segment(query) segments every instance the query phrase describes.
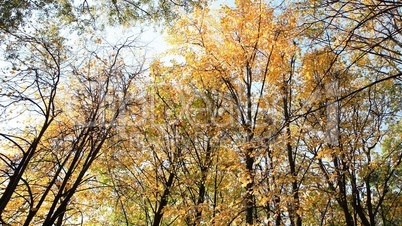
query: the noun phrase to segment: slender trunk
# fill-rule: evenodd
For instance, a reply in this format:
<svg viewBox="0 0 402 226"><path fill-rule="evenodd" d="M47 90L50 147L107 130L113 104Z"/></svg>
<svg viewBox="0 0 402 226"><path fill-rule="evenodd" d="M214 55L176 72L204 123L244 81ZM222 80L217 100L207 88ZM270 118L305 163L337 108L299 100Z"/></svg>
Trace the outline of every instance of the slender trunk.
<svg viewBox="0 0 402 226"><path fill-rule="evenodd" d="M352 215L350 214L346 198L345 194L345 190L344 186L341 190L340 188L340 200L341 202L339 203L344 213L345 218L347 226L354 226L354 221Z"/></svg>
<svg viewBox="0 0 402 226"><path fill-rule="evenodd" d="M204 199L206 190L204 181L206 177L206 176L203 175L202 178L203 181L199 187L198 196L197 205L196 214L196 218L193 225L195 226L200 224L200 223L202 216L202 210L200 204L201 206L204 202L205 198Z"/></svg>
<svg viewBox="0 0 402 226"><path fill-rule="evenodd" d="M366 189L366 193L367 197L366 204L368 211L370 222L371 225L375 225L375 215L373 210L372 201L371 185L370 184L371 176L371 172L365 179ZM368 158L368 164L370 164L371 163L370 150L369 148L367 156Z"/></svg>
<svg viewBox="0 0 402 226"><path fill-rule="evenodd" d="M246 167L248 179L248 182L246 186L246 194L245 198L246 204L246 223L250 225L253 225L254 221L254 215L253 213L255 204L254 203L254 182L253 163L254 165L253 149L248 149L246 155Z"/></svg>
<svg viewBox="0 0 402 226"><path fill-rule="evenodd" d="M283 225L281 224L282 222L280 207L280 203L281 201L279 196L277 194L274 199L275 205L275 211L276 215L275 220L275 225L278 226Z"/></svg>
<svg viewBox="0 0 402 226"><path fill-rule="evenodd" d="M42 196L35 207L35 211L30 211L25 221L24 226L29 226L30 224L30 223L36 214L38 209L41 207L52 187L55 183L60 173L61 172L70 156L71 156L72 152L69 152L67 156L64 161L60 165L53 177L52 181L50 181L47 187Z"/></svg>
<svg viewBox="0 0 402 226"><path fill-rule="evenodd" d="M300 200L299 199L298 181L297 178L296 166L291 139L292 139L290 127L290 104L288 100L289 95L287 89L287 83L285 89L284 87L285 92L283 96L284 117L286 124L285 126L286 130L286 139L287 139L286 143L287 155L290 169L290 173L292 176L292 187L293 201L289 209L289 213L292 226L293 225L302 226L302 221L301 217L298 213Z"/></svg>
<svg viewBox="0 0 402 226"><path fill-rule="evenodd" d="M74 170L79 163L81 157L82 157L87 139L90 135L92 131L92 130L91 126L85 130L81 131L77 138L77 141L73 144L71 149L71 153L75 153L72 160L65 175L57 193L50 208L49 209L47 215L44 222L49 224L49 220L50 222L53 215L53 214L56 210L59 202L64 196L64 199L67 191L66 187L68 182L72 176L74 172Z"/></svg>
<svg viewBox="0 0 402 226"><path fill-rule="evenodd" d="M2 215L13 194L21 179L31 159L32 159L36 152L36 150L45 132L53 120L51 117L51 119L47 118L43 125L41 130L39 134L33 141L27 151L23 156L17 168L13 174L10 178L10 180L2 195L0 199L0 219L2 223L6 223L2 221Z"/></svg>
<svg viewBox="0 0 402 226"><path fill-rule="evenodd" d="M63 221L64 215L66 211L66 206L64 206L64 208L62 212L61 213L57 218L56 226L61 226L63 225Z"/></svg>
<svg viewBox="0 0 402 226"><path fill-rule="evenodd" d="M216 165L215 168L214 186L213 205L212 222L212 225L215 225L215 221L216 211L218 195L218 165ZM218 163L218 160L217 161Z"/></svg>
<svg viewBox="0 0 402 226"><path fill-rule="evenodd" d="M109 134L112 127L109 127L99 139L94 140L90 140L91 144L90 145L91 149L88 154L79 173L72 186L69 190L62 194L59 198L64 197L61 203L54 213L50 212L48 214L43 225L53 225L58 218L64 214L71 199L77 190L89 168L98 155L103 145L107 138L108 133ZM118 114L117 112L114 118L117 118ZM83 143L87 143L84 140Z"/></svg>
<svg viewBox="0 0 402 226"><path fill-rule="evenodd" d="M245 155L246 159L246 169L247 177L248 182L246 186L245 205L246 203L246 223L253 226L255 217L254 214L255 205L254 192L254 170L253 165L254 167L255 157L254 148L247 148ZM253 121L252 112L252 84L253 78L252 70L248 61L246 64L246 85L247 95L247 108L246 106L247 111L245 117L247 122L243 122L246 130L246 143L250 144L253 138L253 126L252 124L256 122Z"/></svg>
<svg viewBox="0 0 402 226"><path fill-rule="evenodd" d="M346 188L346 179L344 174L340 168L339 164L339 160L340 161L338 157L335 157L334 160L333 160L337 176L337 179L339 190L338 194L339 198L337 198L338 203L342 209L345 217L346 223L347 226L354 226L354 220L349 210L348 206Z"/></svg>
<svg viewBox="0 0 402 226"><path fill-rule="evenodd" d="M268 145L267 147L266 151L267 155L267 158L266 156L265 162L270 162L269 166L268 166L266 174L268 175L273 171L272 158L272 154L270 149ZM271 209L272 202L273 201L268 199L265 204L265 208L267 216L265 217L268 219L272 218L271 217L271 215L272 207ZM267 192L265 193L269 194L272 192L270 186L270 177L267 177L266 179L267 183L266 190L267 188ZM272 177L272 181L274 181L274 177Z"/></svg>
<svg viewBox="0 0 402 226"><path fill-rule="evenodd" d="M0 199L0 216L2 215L16 188L21 179L24 172L30 160L33 156L34 154L34 150L32 150L27 152L27 154L25 154L17 168L14 172L12 176L10 176L10 180L3 194ZM33 148L31 149L37 149L35 148L37 147ZM33 142L36 143L36 141Z"/></svg>
<svg viewBox="0 0 402 226"><path fill-rule="evenodd" d="M168 201L168 197L170 193L170 190L173 184L174 178L174 174L170 172L169 177L167 183L166 183L164 191L161 197L159 206L157 211L155 214L154 219L153 226L159 226L162 220L163 216L163 210L166 205L167 207Z"/></svg>
<svg viewBox="0 0 402 226"><path fill-rule="evenodd" d="M375 225L375 216L373 211L371 195L371 188L368 180L366 181L367 199L367 203L369 215L370 221L370 225Z"/></svg>
<svg viewBox="0 0 402 226"><path fill-rule="evenodd" d="M338 185L339 189L338 196L337 200L342 209L343 210L347 226L355 226L355 219L352 215L349 210L347 196L347 192L346 185L347 185L345 172L347 172L348 168L345 154L342 154L337 156L334 154L333 158L333 162L335 170ZM340 102L337 102L335 112L337 117L332 119L333 121L335 118L336 126L336 134L333 136L337 138L331 145L336 145L339 149L339 153L343 153L346 151L343 147L341 131L341 109ZM334 90L334 97L338 98L337 91L338 90ZM338 87L338 84L335 86Z"/></svg>
<svg viewBox="0 0 402 226"><path fill-rule="evenodd" d="M208 141L206 149L205 162L201 167L201 183L199 186L198 197L197 201L196 218L193 225L195 226L200 224L202 216L202 210L200 207L204 202L205 200L206 188L205 184L207 177L208 172L212 162L211 154L212 148L209 141Z"/></svg>
<svg viewBox="0 0 402 226"><path fill-rule="evenodd" d="M362 225L367 226L373 225L375 224L371 224L367 218L361 205L360 193L357 187L356 178L357 177L353 174L350 174L350 178L352 187L352 192L353 202L352 200L353 207L355 211L361 220ZM368 193L367 196L369 195ZM355 218L356 220L356 215Z"/></svg>

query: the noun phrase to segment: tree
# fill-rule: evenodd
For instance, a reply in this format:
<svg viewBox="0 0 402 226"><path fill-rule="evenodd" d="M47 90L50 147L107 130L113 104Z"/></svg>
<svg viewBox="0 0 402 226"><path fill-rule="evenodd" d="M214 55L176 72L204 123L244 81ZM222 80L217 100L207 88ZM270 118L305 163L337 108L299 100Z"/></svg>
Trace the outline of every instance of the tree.
<svg viewBox="0 0 402 226"><path fill-rule="evenodd" d="M284 95L283 104L284 119L287 124L288 131L286 136L290 139L290 116L288 103L290 94L286 94L289 88L283 86L291 83L292 60L298 47L293 44L292 34L295 24L289 12L277 17L274 16L273 9L261 2L247 1L237 1L234 9L227 6L216 12L220 19L213 19L208 10L196 11L194 15L179 21L172 33L175 34L173 40L175 44L179 45L177 53L185 59L184 67L188 68L187 74L198 83L214 87L225 87L219 91L224 95L227 106L232 106L235 110L232 114L232 125L225 127L234 144L234 148L238 150L240 167L243 171L240 179L244 186L243 196L244 200L244 208L240 211L245 213L245 222L251 225L256 221L262 221L256 202L259 186L265 178L265 170L258 169L267 167L272 162L255 163L258 159L267 154L264 141L274 138L274 133L268 134L268 130L275 130L272 122L267 124L262 115L271 112L278 113L278 108L269 97L276 94ZM295 157L289 141L287 146L291 175L296 176ZM292 223L302 219L296 215L298 207L291 209ZM279 212L275 213L279 220L281 214L280 209L282 204L276 203L275 207ZM294 183L294 196L297 200L297 179ZM183 35L177 35L181 29ZM281 133L280 127L276 133ZM282 122L276 122L278 126Z"/></svg>
<svg viewBox="0 0 402 226"><path fill-rule="evenodd" d="M319 160L319 166L327 181L329 193L336 194L336 200L343 213L345 224L350 225L360 224L365 225L373 225L380 221L378 211L381 207L386 192L376 192L370 181L374 172L381 171L373 161L379 161L387 154L377 151L386 133L382 128L392 125L400 108L395 108L393 93L399 88L400 66L399 53L400 43L395 42L395 38L400 36L400 22L394 19L400 16L400 4L395 2L373 1L334 1L305 1L304 9L311 13L305 20L311 47L315 48L319 46L324 47L327 56L325 66L321 69L305 73L310 77L314 76L318 82L316 86L325 93L330 94L330 98L324 97L309 117L321 112L321 116L316 118L326 118L326 123L313 123L317 126L322 126L322 132L333 136L329 139L336 142L309 148L319 159L323 158L327 160ZM380 182L385 188L389 186L387 180ZM322 65L323 60L319 60L318 66ZM333 206L329 201L327 207ZM328 134L328 129L333 132Z"/></svg>
<svg viewBox="0 0 402 226"><path fill-rule="evenodd" d="M393 107L398 98L394 98L392 94L395 90L394 84L385 82L354 93L361 85L361 81L367 79L365 74L350 72L341 73L344 63L334 60L338 57L328 48L315 52L305 58L303 74L309 75L305 79L310 80L311 88L315 90L316 94L312 108L317 110L305 116L309 126L308 138L304 140L307 148L315 159L312 168L312 175L324 175L325 187L322 179L317 180L315 187L320 190L308 189L318 198L322 198L324 191L328 193L327 203L323 203L321 208L326 210L318 219L321 224L333 222L334 216L343 216L344 224L351 225L357 223L365 225L377 224L378 218L378 210L382 205L383 193L374 192L371 181L372 173L380 170L374 162L381 160L383 153L376 151L386 133L381 127L388 123L392 123L392 119L399 110ZM389 186L387 180L381 182L385 188ZM348 95L353 92L353 96Z"/></svg>
<svg viewBox="0 0 402 226"><path fill-rule="evenodd" d="M50 37L43 36L42 40L21 35L15 36L26 49L22 48L18 50L10 51L10 59L14 63L10 78L3 83L5 88L2 97L10 97L10 100L4 99L4 114L16 115L8 109L15 106L20 117L31 117L36 116L38 120L20 134L2 133L2 137L7 143L7 154L2 155L2 171L5 178L2 185L1 207L2 223L8 222L29 225L33 219L37 223L60 225L70 218L65 216L73 196L87 179L86 175L89 168L100 155L100 151L105 141L113 136L115 125L126 106L131 104L129 93L133 79L143 72L141 66L130 69L122 60L122 52L133 47L130 40L117 47L115 55L102 60L100 51L95 54L89 55L88 61L78 66L72 66L72 71L67 70L67 51L62 38L58 37L56 33L49 33ZM69 98L72 102L64 103L65 98ZM10 47L16 45L11 39ZM12 132L16 128L7 128ZM70 87L65 90L59 87ZM76 84L74 89L70 84ZM18 204L22 208L15 208ZM41 182L36 180L42 178Z"/></svg>
<svg viewBox="0 0 402 226"><path fill-rule="evenodd" d="M363 68L376 75L370 80L374 83L380 82L386 79L394 79L400 77L400 50L401 44L398 40L401 35L400 20L400 9L402 5L396 1L327 1L301 1L301 7L305 13L309 13L311 16L305 16L305 24L312 43L330 48L335 54L347 62L344 66L343 71L358 70Z"/></svg>
<svg viewBox="0 0 402 226"><path fill-rule="evenodd" d="M401 3L393 1L292 1L279 4L253 0L239 1L216 8L208 8L207 1L133 1L129 0L69 1L39 1L0 2L0 24L1 46L4 57L0 87L1 140L0 165L0 224L9 225L247 225L399 225L401 208L400 102L401 48ZM147 47L139 44L140 34L116 41L104 36L106 26L115 30L145 25L166 29L171 49L149 62L145 55Z"/></svg>
<svg viewBox="0 0 402 226"><path fill-rule="evenodd" d="M1 154L3 179L0 209L0 221L5 224L4 217L5 210L17 188L23 183L23 186L29 186L23 178L23 175L27 169L28 165L36 154L41 142L54 119L60 112L55 102L62 71L62 66L65 61L65 51L63 48L63 41L59 39L57 33L50 33L46 36L37 31L38 37L33 37L27 34L22 34L8 33L9 40L6 51L7 57L10 61L12 65L10 72L2 80L2 90L1 95L2 107L1 111L5 120L12 120L16 117L31 114L37 116L37 121L30 123L23 128L3 128L6 130L1 133L1 137L5 143L6 154ZM18 46L12 42L19 42Z"/></svg>
<svg viewBox="0 0 402 226"><path fill-rule="evenodd" d="M10 74L4 77L1 90L2 111L5 121L28 117L22 124L32 124L23 129L5 127L1 135L5 142L3 146L7 151L1 155L3 178L1 192L0 219L3 225L8 222L28 225L32 220L36 223L52 224L56 222L60 225L71 217L65 215L70 206L74 206L72 199L80 188L89 189L94 182L87 175L92 164L101 154L102 145L116 133L115 125L126 107L131 104L129 98L133 79L142 73L142 61L135 66L125 64L121 57L121 52L126 49L133 49L131 41L112 48L116 50L112 56L101 56L99 48L93 53L91 48L101 43L101 38L91 37L96 42L85 42L91 45L84 54L91 59L81 65L71 65L72 59L80 61L69 48L67 43L71 41L62 35L67 29L88 25L96 26L94 10L85 0L81 5L68 1L9 1L0 4L3 19L0 26L5 47L6 58L11 64L11 70L5 69ZM166 4L156 6L152 5L152 10L146 20L170 16L158 12L162 9L168 13ZM66 97L75 102L67 104L60 102ZM38 17L38 24L34 23L27 18ZM131 15L137 10L142 15L143 10L133 7ZM95 35L91 27L87 27L88 34ZM152 3L141 2L146 9ZM73 88L67 91L59 86ZM77 84L75 90L70 84ZM36 178L45 179L39 183ZM90 13L91 21L85 14ZM64 133L56 133L60 128ZM61 23L68 26L60 28ZM118 11L116 2L112 2ZM95 66L99 71L92 71ZM71 67L72 71L68 71L67 67ZM35 122L31 117L39 119ZM17 210L16 205L22 205ZM140 15L134 19L139 20ZM74 94L68 93L74 90Z"/></svg>
<svg viewBox="0 0 402 226"><path fill-rule="evenodd" d="M105 0L89 1L85 0L79 1L66 0L62 1L48 0L13 0L0 3L1 19L0 28L6 30L15 30L29 22L28 18L38 15L51 18L56 17L62 21L69 25L74 24L76 29L84 29L83 27L96 26L98 29L102 27L101 20L106 19L107 22L102 25L110 24L115 25L119 24L128 25L143 23L162 24L162 22L167 24L177 19L183 13L190 12L196 8L201 8L206 6L209 2L204 0L166 1L156 0L158 1L132 0Z"/></svg>

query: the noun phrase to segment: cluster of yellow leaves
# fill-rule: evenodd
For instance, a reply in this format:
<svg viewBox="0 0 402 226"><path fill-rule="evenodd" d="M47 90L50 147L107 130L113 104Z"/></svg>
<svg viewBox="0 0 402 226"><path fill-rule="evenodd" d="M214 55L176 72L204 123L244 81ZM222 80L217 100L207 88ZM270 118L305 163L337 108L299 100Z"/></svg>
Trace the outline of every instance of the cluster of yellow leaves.
<svg viewBox="0 0 402 226"><path fill-rule="evenodd" d="M290 69L284 63L292 57L299 48L293 44L293 36L296 27L294 15L289 12L278 17L274 16L273 9L264 3L260 3L253 1L241 1L236 3L236 8L225 6L218 10L198 9L195 13L180 20L171 30L170 43L179 47L172 53L184 56L186 65L192 65L185 69L195 83L202 84L211 87L222 84L221 78L230 79L242 78L246 72L247 68L252 68L255 72L255 81L261 82L267 73L270 82L277 83L279 75Z"/></svg>

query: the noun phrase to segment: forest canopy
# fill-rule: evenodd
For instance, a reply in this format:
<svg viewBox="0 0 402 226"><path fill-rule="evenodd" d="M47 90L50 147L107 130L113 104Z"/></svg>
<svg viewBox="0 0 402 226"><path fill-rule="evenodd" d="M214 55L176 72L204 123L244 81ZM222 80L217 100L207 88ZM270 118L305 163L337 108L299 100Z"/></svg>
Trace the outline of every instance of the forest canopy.
<svg viewBox="0 0 402 226"><path fill-rule="evenodd" d="M402 225L402 219L402 41L402 3L398 1L364 0L293 0L273 1L237 0L233 1L175 0L13 0L0 2L0 225L237 225ZM143 27L150 28L164 36L167 51L153 55ZM119 34L118 40L112 40L111 33Z"/></svg>

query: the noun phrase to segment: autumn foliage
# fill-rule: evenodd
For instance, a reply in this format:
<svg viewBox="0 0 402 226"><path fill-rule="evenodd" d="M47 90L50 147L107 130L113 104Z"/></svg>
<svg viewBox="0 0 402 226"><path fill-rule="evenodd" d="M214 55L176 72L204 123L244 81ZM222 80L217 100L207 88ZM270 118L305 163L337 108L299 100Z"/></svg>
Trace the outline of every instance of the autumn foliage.
<svg viewBox="0 0 402 226"><path fill-rule="evenodd" d="M402 225L402 156L401 93L402 5L396 1L335 1L317 0L272 2L245 0L219 4L201 1L105 1L66 1L30 1L23 4L1 3L3 21L0 25L2 58L0 84L0 225L291 225ZM151 23L164 31L168 50L150 59L146 57L148 49L140 40L141 34L132 35L127 29ZM120 29L124 30L118 40L111 41L109 35Z"/></svg>

